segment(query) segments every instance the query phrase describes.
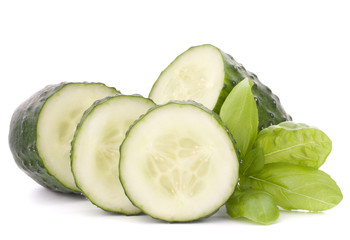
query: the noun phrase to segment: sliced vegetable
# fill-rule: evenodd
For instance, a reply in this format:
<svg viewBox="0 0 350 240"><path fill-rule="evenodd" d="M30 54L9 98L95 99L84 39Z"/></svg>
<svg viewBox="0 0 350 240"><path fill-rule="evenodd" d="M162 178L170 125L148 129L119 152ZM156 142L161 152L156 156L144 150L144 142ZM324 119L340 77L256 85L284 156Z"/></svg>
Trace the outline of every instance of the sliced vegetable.
<svg viewBox="0 0 350 240"><path fill-rule="evenodd" d="M214 46L208 44L190 48L175 59L161 74L153 86L148 99L135 95L121 95L120 92L101 83L64 83L48 86L35 94L16 109L11 120L9 136L9 145L17 165L33 179L43 186L55 191L71 193L82 193L94 204L104 210L134 216L142 211L154 218L170 222L187 222L209 216L225 204L228 214L233 218L242 217L261 224L272 224L279 216L279 207L289 210L323 211L334 207L342 201L343 195L335 181L327 173L317 169L323 165L332 148L332 142L324 132L304 124L293 123L291 118L284 110L277 96L257 79L256 75L248 71L230 56Z"/></svg>
<svg viewBox="0 0 350 240"><path fill-rule="evenodd" d="M267 128L260 132L254 146L264 150L265 163L282 162L286 162L311 167L318 168L323 164L330 153L332 148L332 142L325 133L318 129L304 124L289 122L283 122L278 125Z"/></svg>
<svg viewBox="0 0 350 240"><path fill-rule="evenodd" d="M334 180L329 175L322 171L314 168L281 162L279 163L274 163L266 164L263 170L256 175L244 178L244 188L251 188L265 191L271 194L279 206L286 209L297 209L313 211L323 211L335 207L343 198L341 191Z"/></svg>
<svg viewBox="0 0 350 240"><path fill-rule="evenodd" d="M118 93L116 89L108 87L100 83L62 83L48 86L38 92L18 107L12 116L9 135L9 144L14 158L19 167L33 179L40 184L52 190L64 192L78 192L79 190L76 186L71 172L70 161L70 144L77 126L84 112L95 100Z"/></svg>
<svg viewBox="0 0 350 240"><path fill-rule="evenodd" d="M251 87L253 86L253 82L247 78L235 86L226 99L223 104L220 111L220 116L223 122L225 123L232 134L237 144L237 146L240 151L242 157L244 157L246 154L252 147L257 136L258 132L258 113L257 106L251 91Z"/></svg>
<svg viewBox="0 0 350 240"><path fill-rule="evenodd" d="M77 185L91 202L104 210L123 213L128 215L140 213L140 210L133 205L126 196L119 179L119 172L118 168L119 162L119 147L124 138L126 132L131 124L149 109L155 105L151 100L138 96L117 95L96 101L84 114L75 134L72 144L72 151L71 155L72 163L72 171Z"/></svg>
<svg viewBox="0 0 350 240"><path fill-rule="evenodd" d="M195 220L209 215L214 212L224 204L234 191L238 178L239 161L232 137L218 116L206 108L194 102L171 102L151 109L147 114L143 116L130 128L120 148L120 178L126 194L133 203L144 212L155 218L173 222L179 222Z"/></svg>
<svg viewBox="0 0 350 240"><path fill-rule="evenodd" d="M271 194L260 190L249 189L244 191L236 191L230 198L226 204L226 208L227 212L232 218L243 217L255 222L262 224L271 224L277 220L279 216L279 209L276 204Z"/></svg>
<svg viewBox="0 0 350 240"><path fill-rule="evenodd" d="M152 99L158 104L163 104L171 100L193 100L202 104L218 114L222 105L226 98L233 88L241 81L246 78L251 79L254 83L252 90L259 112L259 131L267 127L288 120L292 118L286 113L281 105L278 97L271 92L271 90L260 82L256 75L248 71L240 64L235 61L232 57L214 46L206 44L190 48L175 59L160 75L158 79L153 86L149 96Z"/></svg>

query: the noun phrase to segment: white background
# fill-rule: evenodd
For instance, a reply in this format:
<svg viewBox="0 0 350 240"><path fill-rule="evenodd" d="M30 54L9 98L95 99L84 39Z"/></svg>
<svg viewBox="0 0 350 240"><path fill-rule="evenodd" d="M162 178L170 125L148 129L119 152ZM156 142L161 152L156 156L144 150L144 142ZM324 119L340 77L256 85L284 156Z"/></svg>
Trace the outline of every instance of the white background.
<svg viewBox="0 0 350 240"><path fill-rule="evenodd" d="M0 239L63 239L94 237L116 239L150 238L155 239L240 239L281 239L307 239L328 239L336 236L340 239L349 239L349 183L350 179L349 136L350 112L349 105L350 7L346 1L239 1L119 1L35 1L2 1L0 3L0 71L1 89L1 156ZM225 215L225 209L221 209L215 216L197 222L182 224L170 224L155 220L145 215L133 217L107 213L99 209L82 197L74 197L51 192L41 187L24 174L16 165L8 148L8 132L11 115L18 105L44 86L65 81L99 81L116 88L127 94L139 93L146 96L162 70L178 55L190 47L208 42L230 54L249 70L257 74L262 82L268 86L279 96L286 111L293 116L294 120L318 127L333 140L333 150L327 161L321 168L332 176L343 191L344 199L336 208L320 213L282 212L277 222L269 226L258 225L244 220L232 220Z"/></svg>

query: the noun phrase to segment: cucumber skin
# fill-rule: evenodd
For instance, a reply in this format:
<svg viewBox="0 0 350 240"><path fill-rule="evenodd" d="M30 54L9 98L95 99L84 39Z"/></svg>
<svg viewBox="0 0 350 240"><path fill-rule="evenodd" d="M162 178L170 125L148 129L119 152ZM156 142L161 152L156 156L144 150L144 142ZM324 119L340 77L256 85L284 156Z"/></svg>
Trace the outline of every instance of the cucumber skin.
<svg viewBox="0 0 350 240"><path fill-rule="evenodd" d="M78 125L77 126L73 139L71 143L71 166L73 166L74 159L75 145L75 141L79 134L80 130L84 123L86 118L95 110L95 108L104 103L116 97L123 96L134 97L143 98L141 95L136 95L138 94L132 95L123 95L119 93L115 95L106 97L102 99L98 100L95 101L84 113ZM98 204L87 196L81 188L78 181L77 182L73 169L72 171L76 185L81 191L89 200L91 203L105 211L110 212L115 212L117 211L115 211L111 209L105 208ZM130 213L125 211L118 212L128 216L137 215L141 213L141 211L138 213ZM147 98L145 98L151 102L155 105L156 105L151 99Z"/></svg>
<svg viewBox="0 0 350 240"><path fill-rule="evenodd" d="M20 105L13 114L10 125L9 143L11 151L15 161L19 167L21 169L34 180L41 185L55 191L72 193L73 191L65 187L54 177L48 172L44 165L43 161L40 156L36 145L37 139L37 124L40 113L46 101L55 93L61 89L67 84L64 83L54 85L50 85L41 90Z"/></svg>
<svg viewBox="0 0 350 240"><path fill-rule="evenodd" d="M237 175L239 175L240 161L240 152L238 148L235 140L232 134L228 129L228 127L224 124L219 115L201 104L192 100L183 101L179 100L172 100L165 104L161 105L157 105L150 109L131 125L126 133L123 141L119 148L120 152L119 170L119 174L120 182L124 188L123 180L123 175L120 167L122 162L123 156L121 149L122 149L124 143L133 127L140 121L149 113L158 108L171 104L188 105L192 105L209 114L218 122L220 126L224 129L231 141L236 154L239 165L237 171ZM198 221L198 220L207 218L211 216L217 212L228 200L232 195L236 189L238 185L238 180L233 188L232 192L229 196L218 208L207 214L198 218L185 220L167 220L155 217L150 214L141 207L139 206L130 198L126 188L123 189L126 195L129 199L136 207L140 208L142 212L157 220L173 223L190 222Z"/></svg>
<svg viewBox="0 0 350 240"><path fill-rule="evenodd" d="M48 99L57 92L61 90L65 86L72 83L63 82L61 83L47 86L33 95L16 109L11 120L9 134L9 145L14 159L19 168L25 172L31 178L44 187L54 191L66 193L79 193L66 187L56 178L48 172L37 148L37 123L42 109Z"/></svg>
<svg viewBox="0 0 350 240"><path fill-rule="evenodd" d="M218 100L216 105L213 110L214 112L219 113L222 105L228 95L234 86L235 86L244 79L248 78L252 80L254 84L252 88L252 92L256 102L258 110L259 118L259 131L272 125L276 125L282 122L292 120L291 116L287 114L281 104L279 99L268 87L261 83L257 76L255 74L248 71L239 63L231 56L218 49L221 53L223 60L224 64L225 78L225 83L222 89Z"/></svg>
<svg viewBox="0 0 350 240"><path fill-rule="evenodd" d="M190 48L186 51L178 56L173 61L160 75L157 80L154 84L149 94L150 99L154 89L163 73L165 71L181 56L188 51L195 48L202 47L211 47L216 49L221 54L224 65L224 70L225 74L224 83L221 90L218 98L216 104L212 110L216 113L219 114L222 105L226 98L233 88L235 86L241 81L246 78L250 78L254 83L252 90L253 95L256 101L258 110L259 118L259 131L272 125L276 125L282 122L292 120L291 116L286 113L281 104L279 99L270 89L260 82L256 75L248 71L239 63L234 60L232 56L222 51L218 48L212 45L208 44L196 46Z"/></svg>

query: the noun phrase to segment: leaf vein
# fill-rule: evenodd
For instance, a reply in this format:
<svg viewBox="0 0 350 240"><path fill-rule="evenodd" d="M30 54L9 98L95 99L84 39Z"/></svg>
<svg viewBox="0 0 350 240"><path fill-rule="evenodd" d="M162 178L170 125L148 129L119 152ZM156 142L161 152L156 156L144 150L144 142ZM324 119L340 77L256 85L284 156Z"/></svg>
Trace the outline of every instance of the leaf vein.
<svg viewBox="0 0 350 240"><path fill-rule="evenodd" d="M284 148L274 151L270 152L265 154L265 157L268 156L280 153L281 152L287 151L298 147L309 145L319 145L324 143L328 143L325 141L318 142L312 141L310 142L297 144L289 147Z"/></svg>
<svg viewBox="0 0 350 240"><path fill-rule="evenodd" d="M258 178L253 176L248 177L259 182L269 184L274 186L280 189L281 190L285 190L283 191L288 192L292 194L295 194L301 197L312 200L318 202L328 205L333 206L337 205L332 203L331 203L323 201L323 200L306 195L301 193L295 192L292 191L275 183L267 181L263 179ZM287 200L289 201L288 198Z"/></svg>

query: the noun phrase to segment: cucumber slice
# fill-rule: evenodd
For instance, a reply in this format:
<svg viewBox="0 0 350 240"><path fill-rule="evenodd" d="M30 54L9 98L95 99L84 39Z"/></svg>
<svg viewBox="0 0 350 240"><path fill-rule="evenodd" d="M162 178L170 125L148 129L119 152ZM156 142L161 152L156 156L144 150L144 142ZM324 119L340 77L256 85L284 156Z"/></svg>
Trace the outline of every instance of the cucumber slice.
<svg viewBox="0 0 350 240"><path fill-rule="evenodd" d="M271 90L260 82L256 75L248 71L240 64L235 61L232 57L214 46L206 44L190 48L179 56L162 72L152 88L149 97L158 104L163 104L171 100L193 100L202 104L218 114L224 101L234 86L244 79L249 77L254 83L252 91L257 104L259 115L259 131L271 125L275 125L286 120L291 120L291 118L285 111L280 103L279 98L271 92Z"/></svg>
<svg viewBox="0 0 350 240"><path fill-rule="evenodd" d="M116 95L118 96L108 97L102 100L96 101L85 113L76 131L72 144L72 152L71 156L72 162L72 171L77 185L89 200L97 206L108 211L123 213L129 215L140 213L140 210L133 205L126 196L119 180L119 172L118 168L119 160L119 147L123 140L126 132L134 121L142 114L146 113L148 109L156 105L151 100L138 96Z"/></svg>
<svg viewBox="0 0 350 240"><path fill-rule="evenodd" d="M193 102L170 102L164 105L155 107L142 117L130 128L120 148L120 179L126 194L133 203L143 211L154 218L172 222L192 221L209 215L221 207L233 193L238 179L238 170L239 166L237 152L231 135L217 115L205 107Z"/></svg>
<svg viewBox="0 0 350 240"><path fill-rule="evenodd" d="M50 85L39 91L26 101L19 106L14 113L11 120L9 138L9 144L14 158L19 167L32 178L40 184L52 190L63 192L80 192L76 186L71 172L70 161L70 155L71 143L76 127L80 120L85 110L96 100L118 93L117 89L108 87L100 83L61 83L56 85Z"/></svg>
<svg viewBox="0 0 350 240"><path fill-rule="evenodd" d="M185 52L173 61L166 70L162 72L156 83L154 85L150 93L150 98L154 100L157 104L163 104L171 100L192 100L200 103L210 109L214 109L225 82L225 78L224 63L221 52L216 48L209 45L204 45L200 47L195 47Z"/></svg>

